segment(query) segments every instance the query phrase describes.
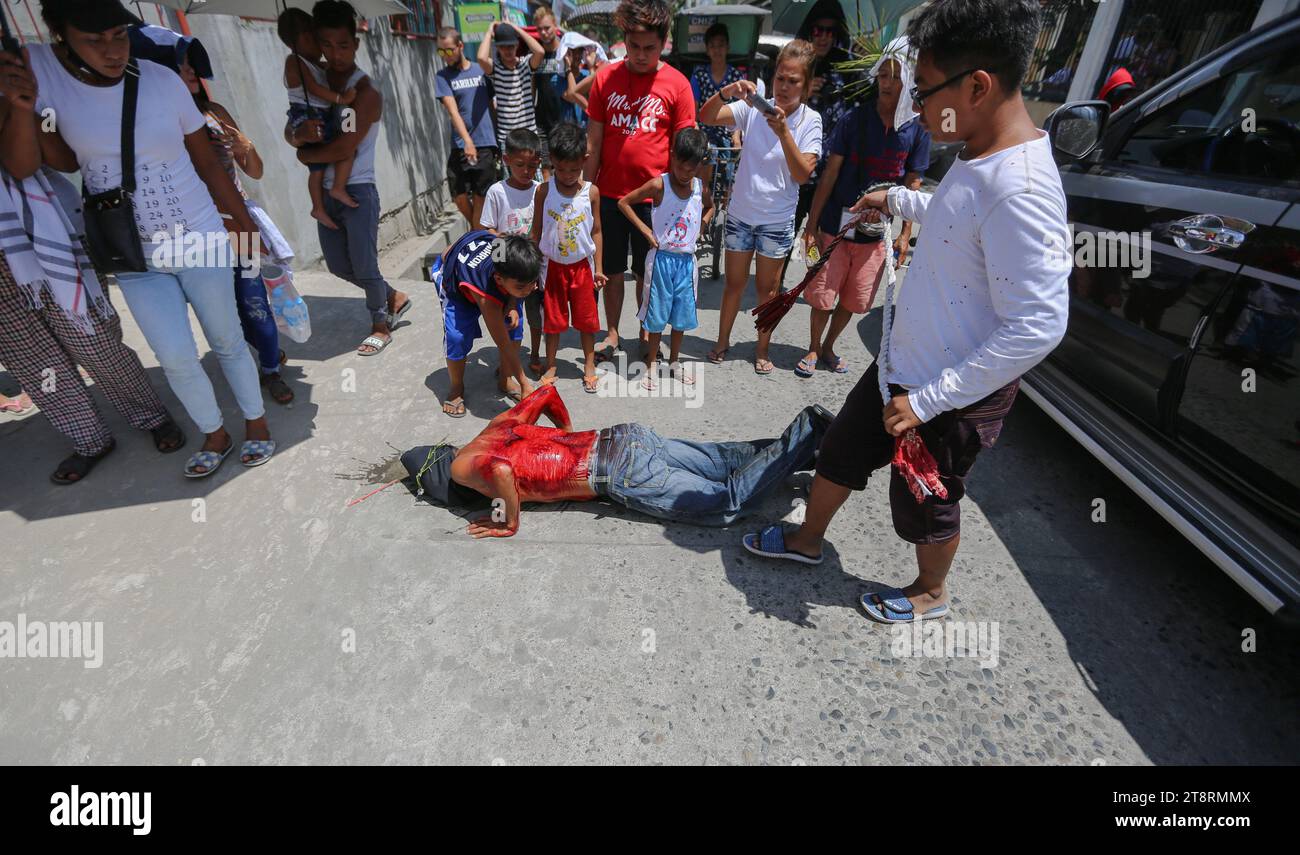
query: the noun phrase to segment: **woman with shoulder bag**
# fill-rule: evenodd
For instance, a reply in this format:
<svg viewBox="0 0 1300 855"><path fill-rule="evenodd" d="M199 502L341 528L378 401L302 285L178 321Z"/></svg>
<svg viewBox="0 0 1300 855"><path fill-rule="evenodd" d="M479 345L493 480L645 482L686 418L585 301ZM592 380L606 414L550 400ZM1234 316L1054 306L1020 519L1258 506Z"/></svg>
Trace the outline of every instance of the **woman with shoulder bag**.
<svg viewBox="0 0 1300 855"><path fill-rule="evenodd" d="M159 361L174 392L206 438L201 450L188 459L183 474L194 479L211 475L235 446L225 427L212 385L201 365L186 306L192 306L244 416L246 435L239 454L245 467L265 464L276 450L266 420L256 364L245 344L231 283L235 246L258 247L257 231L240 194L213 152L204 120L179 76L154 62L131 60L127 26L140 22L116 0L44 0L42 14L56 44L30 46L29 57L38 85L37 112L53 108L53 130L33 124L31 136L44 162L64 172L82 171L88 241L96 265L115 273L128 306ZM231 212L233 234L229 240L218 208Z"/></svg>

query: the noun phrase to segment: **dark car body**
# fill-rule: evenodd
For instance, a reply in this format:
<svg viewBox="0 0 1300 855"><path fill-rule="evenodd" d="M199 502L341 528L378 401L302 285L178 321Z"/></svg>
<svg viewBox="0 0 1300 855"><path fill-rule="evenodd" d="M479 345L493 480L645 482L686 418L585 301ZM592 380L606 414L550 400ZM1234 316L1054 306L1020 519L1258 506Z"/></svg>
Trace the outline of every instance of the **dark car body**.
<svg viewBox="0 0 1300 855"><path fill-rule="evenodd" d="M1093 153L1060 168L1076 238L1068 334L1051 356L1025 378L1025 392L1271 612L1295 614L1300 601L1300 366L1295 345L1300 321L1300 15L1291 14L1244 35L1147 91L1112 115Z"/></svg>

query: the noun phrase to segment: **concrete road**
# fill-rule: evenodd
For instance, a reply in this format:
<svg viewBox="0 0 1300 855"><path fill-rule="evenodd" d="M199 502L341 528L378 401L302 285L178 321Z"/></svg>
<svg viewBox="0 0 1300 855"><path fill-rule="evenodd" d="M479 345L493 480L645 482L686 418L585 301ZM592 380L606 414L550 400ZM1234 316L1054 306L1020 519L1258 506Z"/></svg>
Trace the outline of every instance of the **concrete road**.
<svg viewBox="0 0 1300 855"><path fill-rule="evenodd" d="M515 538L477 543L463 534L464 520L418 500L400 483L352 505L384 482L384 458L418 443L466 441L508 404L492 391L493 348L480 346L471 359L467 419L447 420L437 406L447 384L435 294L426 282L401 280L417 301L390 349L373 359L353 355L367 328L360 292L322 272L300 275L316 331L307 344L286 346L297 400L290 409L268 404L280 451L268 466L245 471L234 456L208 481L182 479L183 455L162 456L111 413L120 448L81 486L58 488L46 476L68 450L40 415L0 420L5 490L0 501L0 622L101 622L100 666L74 658L0 658L0 763L367 763L1050 764L1259 763L1300 761L1296 715L1300 670L1296 641L1025 399L1018 402L995 449L981 457L970 480L962 545L953 574L954 624L972 632L952 644L901 636L866 620L855 603L873 583L905 584L915 569L910 548L892 533L883 477L850 501L832 528L828 562L814 569L754 559L738 546L742 531L665 524L603 504L575 504L529 509ZM742 317L731 362L715 367L703 361L716 329L721 282L701 283L701 327L685 339L701 379L695 399L583 395L576 337L564 337L560 386L579 428L640 420L671 436L716 440L773 436L809 401L836 409L872 358L879 332L879 308L849 329L841 346L851 372L799 380L790 371L806 346L808 309L798 305L777 332L772 376L752 372L752 326ZM802 474L773 495L752 526L797 512L810 479ZM183 414L130 318L127 333L170 407ZM214 359L205 360L235 428L237 414ZM409 270L415 257L409 244L388 255L390 270ZM1106 522L1091 521L1096 498L1106 501ZM634 334L630 308L621 329Z"/></svg>

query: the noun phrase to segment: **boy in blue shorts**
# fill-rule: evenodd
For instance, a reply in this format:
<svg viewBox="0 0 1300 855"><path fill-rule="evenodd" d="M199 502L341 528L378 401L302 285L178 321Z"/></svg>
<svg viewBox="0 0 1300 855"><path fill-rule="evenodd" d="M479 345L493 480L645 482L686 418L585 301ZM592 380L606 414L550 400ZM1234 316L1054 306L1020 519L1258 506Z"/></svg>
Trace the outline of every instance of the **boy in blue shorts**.
<svg viewBox="0 0 1300 855"><path fill-rule="evenodd" d="M701 229L713 214L712 196L698 176L709 152L708 138L702 130L689 128L678 131L671 154L669 172L654 177L619 200L618 205L624 216L645 235L650 246L645 263L645 290L638 318L649 336L646 360L647 369L641 385L648 390L656 389L656 370L662 334L666 326L671 326L669 367L671 376L688 385L695 383L694 376L683 371L679 359L684 332L698 327L696 311L697 272L694 254ZM647 226L636 214L632 206L648 198L651 200L651 225Z"/></svg>
<svg viewBox="0 0 1300 855"><path fill-rule="evenodd" d="M480 318L486 321L489 333L500 353L500 364L497 371L499 389L515 397L527 396L533 389L520 364L519 353L523 329L519 303L536 289L542 265L542 254L532 242L520 236L497 237L488 231L473 230L460 237L434 264L429 273L441 300L450 388L442 411L455 419L465 415L464 384L465 361L476 339L481 335ZM518 388L510 387L512 377Z"/></svg>

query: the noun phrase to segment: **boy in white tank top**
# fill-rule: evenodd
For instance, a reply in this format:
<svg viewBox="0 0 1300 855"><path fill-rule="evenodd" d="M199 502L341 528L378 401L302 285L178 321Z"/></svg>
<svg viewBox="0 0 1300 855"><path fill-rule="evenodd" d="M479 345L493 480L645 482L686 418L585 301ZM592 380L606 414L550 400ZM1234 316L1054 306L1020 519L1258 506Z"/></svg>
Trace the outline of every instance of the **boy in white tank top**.
<svg viewBox="0 0 1300 855"><path fill-rule="evenodd" d="M683 371L679 358L684 332L698 327L696 311L697 272L695 250L701 230L714 213L711 194L698 176L708 154L708 138L701 130L690 128L678 132L671 152L670 171L651 179L619 200L618 205L624 216L645 235L650 245L645 265L644 290L638 317L649 338L646 361L647 369L641 385L648 390L656 389L657 364L662 333L667 326L673 327L670 339L670 376L688 385L695 383L694 374ZM636 215L632 205L648 197L652 202L652 226L648 226Z"/></svg>
<svg viewBox="0 0 1300 855"><path fill-rule="evenodd" d="M585 361L583 389L594 394L598 388L595 370L595 335L600 329L595 292L608 281L601 271L601 231L598 190L593 183L583 181L582 174L588 150L587 132L572 123L563 123L552 132L548 141L553 169L552 179L537 188L531 236L546 258L543 276L543 329L546 339L546 369L541 382L552 383L556 376L556 354L560 334L572 327L579 331Z"/></svg>

